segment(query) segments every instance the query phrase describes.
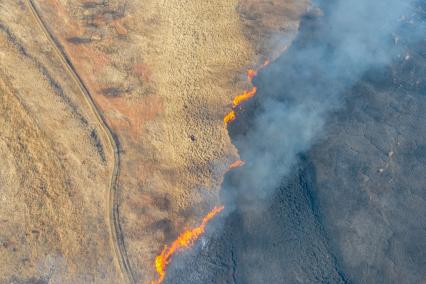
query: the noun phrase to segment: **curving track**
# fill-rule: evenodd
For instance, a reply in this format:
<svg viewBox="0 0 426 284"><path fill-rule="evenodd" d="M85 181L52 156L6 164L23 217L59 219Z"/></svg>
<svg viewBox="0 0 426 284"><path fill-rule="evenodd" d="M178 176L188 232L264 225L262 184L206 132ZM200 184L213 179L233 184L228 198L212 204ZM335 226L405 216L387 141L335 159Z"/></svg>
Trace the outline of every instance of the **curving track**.
<svg viewBox="0 0 426 284"><path fill-rule="evenodd" d="M120 161L120 156L117 145L112 133L105 120L95 103L92 96L76 71L73 65L65 52L57 40L53 36L43 21L32 0L25 0L25 3L42 31L52 45L54 49L68 73L78 86L91 110L95 115L100 126L106 135L112 151L114 160L108 196L108 209L107 216L110 227L110 237L114 251L116 260L118 263L124 281L133 284L135 281L130 266L125 246L121 227L119 223L118 200L118 181Z"/></svg>

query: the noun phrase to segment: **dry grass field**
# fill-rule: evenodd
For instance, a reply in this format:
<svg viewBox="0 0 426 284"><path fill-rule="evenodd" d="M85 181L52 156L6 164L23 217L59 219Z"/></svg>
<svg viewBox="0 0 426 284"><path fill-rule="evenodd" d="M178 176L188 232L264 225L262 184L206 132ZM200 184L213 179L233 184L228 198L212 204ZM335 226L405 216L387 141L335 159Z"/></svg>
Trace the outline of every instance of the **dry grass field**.
<svg viewBox="0 0 426 284"><path fill-rule="evenodd" d="M196 224L203 214L216 204L221 182L229 164L238 159L238 152L232 144L222 118L231 107L231 99L247 87L245 71L262 63L265 58L273 58L285 50L297 31L300 17L308 7L307 1L214 0L210 1L166 0L92 0L20 0L16 1L0 1L0 205L0 283L149 283L155 277L153 261L163 246L173 240L184 227Z"/></svg>

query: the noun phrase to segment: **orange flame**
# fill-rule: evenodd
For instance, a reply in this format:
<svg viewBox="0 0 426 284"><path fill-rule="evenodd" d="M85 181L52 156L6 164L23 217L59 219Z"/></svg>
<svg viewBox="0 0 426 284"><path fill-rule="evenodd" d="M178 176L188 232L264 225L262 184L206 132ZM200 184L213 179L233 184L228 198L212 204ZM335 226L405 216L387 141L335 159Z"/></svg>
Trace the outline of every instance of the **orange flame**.
<svg viewBox="0 0 426 284"><path fill-rule="evenodd" d="M249 69L247 72L247 76L250 83L252 83L253 78L256 76L257 76L257 71L252 69Z"/></svg>
<svg viewBox="0 0 426 284"><path fill-rule="evenodd" d="M167 267L171 261L174 254L179 251L189 248L202 236L208 223L212 219L224 209L224 206L217 206L212 209L203 219L201 224L195 228L186 230L169 246L166 245L160 254L155 259L155 268L158 275L158 279L151 282L153 284L159 284L163 282L166 276ZM251 98L256 94L257 89L254 85L251 90L244 92L233 99L233 105L232 109L224 118L224 123L227 124L236 119L236 115L235 108L243 102ZM266 60L257 70L249 69L247 72L247 76L248 80L251 84L258 71L269 64L269 60ZM245 162L241 160L237 160L228 167L232 169L243 166Z"/></svg>
<svg viewBox="0 0 426 284"><path fill-rule="evenodd" d="M245 165L245 161L241 160L238 160L236 161L231 164L230 164L229 168L232 169L233 169L244 166Z"/></svg>
<svg viewBox="0 0 426 284"><path fill-rule="evenodd" d="M266 67L266 66L270 64L270 60L268 59L266 59L262 65L260 69L262 69Z"/></svg>
<svg viewBox="0 0 426 284"><path fill-rule="evenodd" d="M236 117L235 108L245 101L249 100L251 98L256 94L257 90L256 86L253 86L251 90L245 91L241 94L237 96L233 99L232 111L229 112L224 118L224 122L227 126L228 123L233 121ZM254 83L253 82L254 77L256 77L258 72L259 71L267 66L270 62L269 60L265 60L265 61L257 70L251 69L250 68L247 72L247 78L250 84Z"/></svg>
<svg viewBox="0 0 426 284"><path fill-rule="evenodd" d="M257 89L258 88L254 87L249 91L245 91L240 95L236 96L233 100L233 108L235 108L243 102L250 99L251 98L256 94Z"/></svg>
<svg viewBox="0 0 426 284"><path fill-rule="evenodd" d="M235 120L236 116L235 111L233 110L229 112L224 118L224 123L227 124L232 121Z"/></svg>
<svg viewBox="0 0 426 284"><path fill-rule="evenodd" d="M160 255L157 256L155 260L155 266L158 276L158 280L152 281L152 284L159 284L163 282L166 275L166 271L167 267L171 260L173 256L177 251L182 250L188 248L194 244L201 236L205 231L205 229L210 220L212 219L224 209L224 206L220 206L218 207L214 207L203 219L201 225L192 229L187 230L180 234L178 238L169 246L165 246Z"/></svg>

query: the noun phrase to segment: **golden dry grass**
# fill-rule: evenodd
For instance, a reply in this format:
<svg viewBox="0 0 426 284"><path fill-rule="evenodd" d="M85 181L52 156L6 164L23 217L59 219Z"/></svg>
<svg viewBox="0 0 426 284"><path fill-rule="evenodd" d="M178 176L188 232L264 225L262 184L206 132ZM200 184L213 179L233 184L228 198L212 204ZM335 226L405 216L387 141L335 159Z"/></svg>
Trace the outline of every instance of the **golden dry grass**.
<svg viewBox="0 0 426 284"><path fill-rule="evenodd" d="M258 1L218 0L206 1L175 0L153 1L110 1L105 6L93 1L40 0L34 2L48 28L69 57L118 139L120 151L119 202L120 222L131 266L138 283L147 283L154 278L153 260L164 244L171 241L184 226L193 224L216 203L222 177L228 165L239 157L231 142L222 119L231 106L231 99L246 86L244 70L253 67L275 51L284 49L296 32L299 18L308 3L297 1ZM7 230L0 234L1 281L51 278L53 283L116 283L121 281L108 233L107 198L113 156L101 131L75 83L67 73L24 5L9 2L0 4L0 40L1 72L0 153L3 162L0 168L2 194L0 220ZM92 134L93 130L97 133L95 141Z"/></svg>

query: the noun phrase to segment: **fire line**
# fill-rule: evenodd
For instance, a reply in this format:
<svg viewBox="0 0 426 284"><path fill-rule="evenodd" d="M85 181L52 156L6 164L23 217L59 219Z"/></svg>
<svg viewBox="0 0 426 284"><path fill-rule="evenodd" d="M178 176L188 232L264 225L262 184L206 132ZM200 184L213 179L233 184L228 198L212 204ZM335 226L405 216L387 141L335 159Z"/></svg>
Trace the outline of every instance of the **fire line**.
<svg viewBox="0 0 426 284"><path fill-rule="evenodd" d="M204 233L205 229L209 222L211 220L224 209L224 206L216 206L203 218L201 224L195 228L186 230L178 236L178 238L169 246L166 245L160 254L155 259L155 268L158 275L158 279L151 282L151 284L161 284L164 280L166 276L166 270L176 252L190 248ZM226 125L236 119L236 114L235 109L242 103L250 99L255 95L257 90L256 86L253 86L251 90L245 91L233 99L233 105L232 109L224 118L224 122ZM269 60L267 60L256 70L250 68L247 72L247 77L250 84L252 84L255 76L257 76L258 71L269 65ZM246 161L238 160L229 165L229 169L233 169L244 166L245 162Z"/></svg>
<svg viewBox="0 0 426 284"><path fill-rule="evenodd" d="M229 112L224 118L224 119L225 124L227 124L232 121L235 120L236 116L235 111L233 110Z"/></svg>
<svg viewBox="0 0 426 284"><path fill-rule="evenodd" d="M189 248L202 236L208 223L212 219L224 209L224 206L217 206L212 209L203 219L201 224L199 226L192 229L186 230L182 233L179 236L170 246L165 246L160 255L157 256L155 260L155 266L158 276L158 280L152 281L152 284L159 284L163 282L165 278L166 274L166 270L169 263L170 263L173 256L176 252Z"/></svg>
<svg viewBox="0 0 426 284"><path fill-rule="evenodd" d="M256 94L257 90L256 86L253 86L251 90L247 90L233 99L232 109L226 116L225 114L224 121L225 125L228 125L228 123L234 121L236 118L236 114L235 109L244 102L250 99ZM265 61L257 70L251 69L250 68L247 72L247 78L250 84L252 84L254 79L257 75L259 71L267 66L270 62L269 60L265 60Z"/></svg>
<svg viewBox="0 0 426 284"><path fill-rule="evenodd" d="M245 165L245 161L239 160L236 161L229 165L229 169L233 169L244 166Z"/></svg>

